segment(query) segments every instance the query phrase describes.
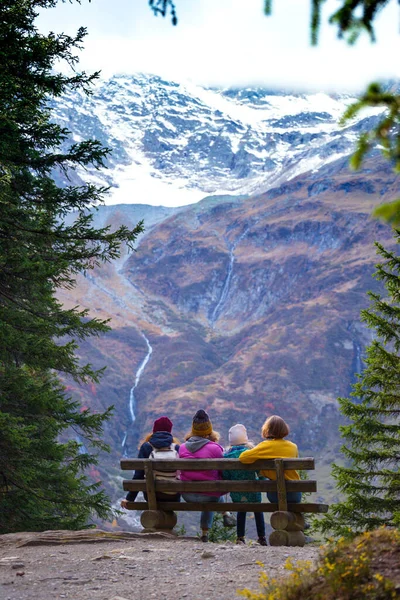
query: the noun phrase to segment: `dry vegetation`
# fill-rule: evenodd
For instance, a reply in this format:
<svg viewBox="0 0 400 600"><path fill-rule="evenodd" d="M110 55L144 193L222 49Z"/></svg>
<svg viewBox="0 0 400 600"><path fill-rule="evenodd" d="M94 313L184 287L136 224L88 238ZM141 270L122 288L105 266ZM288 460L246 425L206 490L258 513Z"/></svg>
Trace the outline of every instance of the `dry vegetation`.
<svg viewBox="0 0 400 600"><path fill-rule="evenodd" d="M309 561L299 561L295 563L289 558L284 566L290 573L284 581L270 578L263 569L259 577L260 591L255 593L245 589L239 593L249 600L389 600L400 598L400 531L382 528L373 532L367 532L352 541L342 539L323 548L320 559L316 567Z"/></svg>

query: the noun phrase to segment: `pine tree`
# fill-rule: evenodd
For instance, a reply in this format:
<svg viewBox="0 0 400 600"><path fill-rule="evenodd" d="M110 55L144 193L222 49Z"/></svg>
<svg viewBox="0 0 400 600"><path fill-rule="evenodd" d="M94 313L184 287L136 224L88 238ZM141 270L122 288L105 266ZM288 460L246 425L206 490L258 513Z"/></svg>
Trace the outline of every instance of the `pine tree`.
<svg viewBox="0 0 400 600"><path fill-rule="evenodd" d="M333 465L333 474L339 489L346 497L343 501L332 506L329 513L320 524L323 531L332 531L341 535L373 529L382 525L393 526L400 523L400 317L400 257L393 251L388 251L381 244L376 243L378 253L383 260L376 268L375 277L384 283L386 291L385 297L369 292L372 302L370 309L362 311L362 319L375 333L375 339L367 349L365 362L366 366L355 385L350 399L339 398L340 411L351 422L341 427L342 436L345 440L342 450L347 462L345 466ZM396 243L400 244L400 230L394 232Z"/></svg>
<svg viewBox="0 0 400 600"><path fill-rule="evenodd" d="M68 146L68 131L51 120L50 101L69 90L90 92L90 86L99 74L88 75L75 72L77 60L74 52L80 48L86 32L82 27L74 37L53 34L41 35L35 26L37 10L54 6L58 0L2 0L0 7L0 404L0 532L55 527L73 528L83 526L92 512L104 517L108 511L108 502L98 483L92 484L86 480L82 470L96 461L95 455L84 452L77 442L69 441L67 433L74 429L96 448L105 448L100 439L102 426L110 411L100 415L81 410L78 404L66 395L55 374L60 371L78 381L97 380L102 373L79 363L75 352L79 340L108 331L107 322L89 318L87 311L76 308L67 310L57 301L56 292L59 287L73 288L76 274L117 257L122 243L131 247L142 227L141 223L131 232L125 226L112 233L108 228L94 229L92 222L92 211L102 200L105 189L91 185L58 187L53 178L58 170L67 176L74 169L91 165L101 167L109 151L93 140ZM59 74L55 68L58 61L67 61L72 75ZM67 224L64 218L73 211L76 220Z"/></svg>

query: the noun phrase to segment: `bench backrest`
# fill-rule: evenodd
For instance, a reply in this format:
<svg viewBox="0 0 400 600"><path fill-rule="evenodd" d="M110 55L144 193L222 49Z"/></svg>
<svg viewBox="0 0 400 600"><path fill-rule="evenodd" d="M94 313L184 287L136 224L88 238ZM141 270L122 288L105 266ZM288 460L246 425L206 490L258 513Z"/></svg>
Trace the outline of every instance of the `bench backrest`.
<svg viewBox="0 0 400 600"><path fill-rule="evenodd" d="M143 470L145 474L145 480L124 480L124 489L134 491L147 491L149 510L157 510L156 492L232 492L238 492L270 491L277 492L279 510L287 512L287 491L316 492L316 481L310 480L291 481L285 479L284 474L285 470L313 470L315 466L313 458L278 458L280 459L259 460L251 464L243 464L237 459L182 459L168 460L146 459L121 459L121 470ZM234 481L230 480L208 481L182 481L178 480L168 481L155 478L153 470L162 471L176 471L233 470L251 471L270 470L276 471L276 480L266 480L262 481L246 480Z"/></svg>

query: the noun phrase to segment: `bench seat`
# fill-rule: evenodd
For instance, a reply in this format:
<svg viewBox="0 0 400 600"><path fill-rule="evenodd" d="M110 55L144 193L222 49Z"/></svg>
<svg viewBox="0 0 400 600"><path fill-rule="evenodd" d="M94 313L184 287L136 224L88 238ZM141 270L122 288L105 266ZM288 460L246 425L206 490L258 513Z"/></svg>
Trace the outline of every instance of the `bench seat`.
<svg viewBox="0 0 400 600"><path fill-rule="evenodd" d="M304 528L304 513L325 513L329 508L328 504L307 502L297 503L288 503L286 493L291 492L313 493L317 491L317 481L308 479L294 480L286 480L284 476L285 470L314 470L314 458L286 458L259 460L251 464L243 464L237 459L176 459L170 460L148 459L121 459L121 470L142 470L145 474L145 479L123 479L123 489L127 491L146 492L148 502L127 502L127 510L143 511L141 521L145 528L172 530L177 521L175 511L208 511L223 512L227 511L264 512L272 513L271 524L275 531L269 536L270 545L305 545ZM218 493L223 494L231 492L276 492L278 503L262 502L258 503L244 502L191 502L161 501L157 499L157 492L183 493L188 492ZM259 471L272 470L276 472L276 480L255 479L204 481L188 481L159 479L154 475L154 471L189 471L222 470Z"/></svg>
<svg viewBox="0 0 400 600"><path fill-rule="evenodd" d="M211 502L204 503L198 502L163 502L158 505L161 510L172 511L207 511L220 512L229 511L236 512L240 511L253 512L267 512L272 513L279 510L277 503L269 503L264 502L258 503L243 503L223 502L225 503ZM287 511L297 513L326 513L330 505L317 503L299 503L293 504L289 503L287 506ZM128 502L127 509L140 511L149 510L149 504L146 502L138 502Z"/></svg>

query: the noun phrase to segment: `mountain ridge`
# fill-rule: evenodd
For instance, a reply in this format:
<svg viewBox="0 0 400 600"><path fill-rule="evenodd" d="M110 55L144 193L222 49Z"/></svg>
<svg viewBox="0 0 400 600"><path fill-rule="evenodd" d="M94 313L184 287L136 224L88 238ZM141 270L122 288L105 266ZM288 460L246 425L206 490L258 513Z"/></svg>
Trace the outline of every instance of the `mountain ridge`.
<svg viewBox="0 0 400 600"><path fill-rule="evenodd" d="M105 428L105 439L112 445L112 455L105 458L100 470L112 496L120 495L118 461L120 456L135 454L138 442L158 414L170 414L177 436L183 437L197 408L207 408L225 443L228 429L235 421L244 422L256 442L263 419L272 412L280 414L292 425L291 437L303 452L317 456L317 475L324 481L318 497L331 500L331 483L327 476L330 463L338 457L339 445L337 396L346 396L362 365L362 355L372 336L359 319L360 309L368 307L367 290L379 290L379 284L371 277L376 259L373 241L377 239L391 245L391 228L369 217L373 206L396 196L400 183L388 164L375 155L356 174L348 171L346 158L306 173L257 197L207 198L200 203L163 213L160 207L150 208L158 216L140 241L137 252L79 278L74 291L59 293L63 303L89 306L91 316L112 319L113 331L101 338L82 342L79 353L82 360L89 358L95 367L107 364L107 371L100 385L79 387L69 381L70 391L80 397L83 404L99 411L114 403L116 416ZM128 220L124 210L132 211L132 205L105 207L108 217L101 222L113 226Z"/></svg>
<svg viewBox="0 0 400 600"><path fill-rule="evenodd" d="M346 94L336 96L320 93L289 95L264 89L220 90L167 81L157 76L138 74L114 76L97 84L89 98L82 93L72 93L57 100L52 106L54 118L73 133L67 142L95 138L112 149L107 170L78 170L70 174L71 181L78 183L83 180L111 187L109 203L129 202L156 204L177 205L191 204L208 195L259 193L311 169L317 169L327 162L349 154L358 132L374 121L381 109L372 110L345 127L339 127L337 121L352 98ZM63 174L58 174L61 184L69 183Z"/></svg>
<svg viewBox="0 0 400 600"><path fill-rule="evenodd" d="M94 478L101 477L115 502L121 495L119 457L136 454L137 446L157 415L168 414L173 420L175 434L182 439L197 408L207 408L226 445L228 428L236 421L244 422L252 439L257 442L263 418L274 412L287 419L300 452L316 456L321 501L334 499L329 475L331 462L338 459L340 443L337 397L349 395L372 335L360 321L359 312L368 305L367 291L381 289L372 276L376 259L373 240L392 245L391 228L369 217L375 206L399 196L399 179L375 149L358 172L348 171L348 158L358 133L376 123L377 113L370 113L341 129L336 123L350 97L309 94L288 95L260 90L214 90L185 86L146 75L115 77L98 85L91 99L71 94L54 106L57 120L72 130L72 140L96 137L114 149L106 171L75 172L60 184L88 181L111 186L111 203L94 211L94 226L133 226L144 217L146 231L138 239L133 255L124 248L119 259L78 276L75 290L59 290L59 299L67 306L89 307L90 316L110 320L113 330L103 337L83 341L78 349L79 360L108 368L99 385L80 385L65 379L69 393L96 412L114 404L116 413L104 430L104 439L111 445L111 454L103 457ZM186 206L168 207L161 205L182 203Z"/></svg>

